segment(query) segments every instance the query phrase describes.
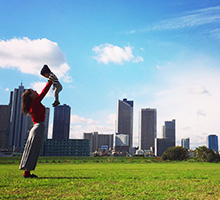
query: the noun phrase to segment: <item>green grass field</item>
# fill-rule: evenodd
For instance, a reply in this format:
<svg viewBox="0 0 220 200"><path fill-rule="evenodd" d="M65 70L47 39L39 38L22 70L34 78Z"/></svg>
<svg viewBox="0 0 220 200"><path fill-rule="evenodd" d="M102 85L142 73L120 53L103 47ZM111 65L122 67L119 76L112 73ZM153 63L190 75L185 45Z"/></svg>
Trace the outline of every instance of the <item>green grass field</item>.
<svg viewBox="0 0 220 200"><path fill-rule="evenodd" d="M65 158L45 158L41 157L34 173L40 177L37 179L24 179L22 176L22 171L18 170L20 158L0 158L0 199L115 199L205 199L220 199L220 164L216 163L180 162L154 162L156 161L143 158Z"/></svg>

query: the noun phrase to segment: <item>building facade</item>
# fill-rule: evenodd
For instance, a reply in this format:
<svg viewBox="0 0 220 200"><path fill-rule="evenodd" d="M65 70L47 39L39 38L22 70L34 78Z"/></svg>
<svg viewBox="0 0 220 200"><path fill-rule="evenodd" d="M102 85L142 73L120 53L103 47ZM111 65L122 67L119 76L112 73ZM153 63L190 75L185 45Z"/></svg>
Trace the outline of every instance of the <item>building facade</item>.
<svg viewBox="0 0 220 200"><path fill-rule="evenodd" d="M9 149L14 150L12 151L22 152L24 148L25 141L27 138L29 131L28 123L29 125L32 117L22 114L22 95L25 90L21 83L21 85L18 89L14 89L14 90L15 91L11 92L10 101L10 129L8 145L9 145Z"/></svg>
<svg viewBox="0 0 220 200"><path fill-rule="evenodd" d="M163 138L156 138L155 143L155 155L158 156L162 156L165 151L170 147L173 147L173 141L171 139Z"/></svg>
<svg viewBox="0 0 220 200"><path fill-rule="evenodd" d="M105 149L112 149L113 147L113 134L98 134L98 132L93 132L89 133L84 133L84 139L88 139L90 142L90 152L94 152L105 147Z"/></svg>
<svg viewBox="0 0 220 200"><path fill-rule="evenodd" d="M189 151L190 147L190 138L185 138L181 139L181 146L184 148L188 149Z"/></svg>
<svg viewBox="0 0 220 200"><path fill-rule="evenodd" d="M54 110L54 115L53 128L52 139L57 140L65 140L69 139L70 120L70 113L71 107L65 104L64 105L60 105L55 107Z"/></svg>
<svg viewBox="0 0 220 200"><path fill-rule="evenodd" d="M174 119L171 121L165 121L165 124L163 128L163 138L165 138L169 139L173 141L173 146L175 146L176 142L175 143L176 139L175 140L176 136L175 125L175 121Z"/></svg>
<svg viewBox="0 0 220 200"><path fill-rule="evenodd" d="M219 151L218 146L218 136L216 135L209 135L207 138L208 148L211 149L212 149L217 152Z"/></svg>
<svg viewBox="0 0 220 200"><path fill-rule="evenodd" d="M9 128L10 127L9 124L10 110L10 106L8 105L0 105L0 149L7 149L8 147Z"/></svg>
<svg viewBox="0 0 220 200"><path fill-rule="evenodd" d="M90 152L90 141L86 139L75 139L61 140L47 139L42 147L41 151L41 155L46 156L89 156Z"/></svg>
<svg viewBox="0 0 220 200"><path fill-rule="evenodd" d="M154 152L155 146L155 140L157 136L157 113L156 109L153 109L147 108L145 109L141 109L139 119L139 149L144 150L152 150L152 148Z"/></svg>
<svg viewBox="0 0 220 200"><path fill-rule="evenodd" d="M50 112L50 108L46 108L45 117L45 129L44 136L44 140L47 140L48 138L49 123Z"/></svg>
<svg viewBox="0 0 220 200"><path fill-rule="evenodd" d="M129 147L132 147L133 145L133 105L134 107L133 101L130 101L126 99L122 99L124 100L118 100L117 105L117 110L116 127L116 131L115 129L116 135L124 134L129 136ZM119 146L116 141L115 146Z"/></svg>
<svg viewBox="0 0 220 200"><path fill-rule="evenodd" d="M119 134L117 135L116 133L116 140L117 146L129 146L129 136L125 134Z"/></svg>

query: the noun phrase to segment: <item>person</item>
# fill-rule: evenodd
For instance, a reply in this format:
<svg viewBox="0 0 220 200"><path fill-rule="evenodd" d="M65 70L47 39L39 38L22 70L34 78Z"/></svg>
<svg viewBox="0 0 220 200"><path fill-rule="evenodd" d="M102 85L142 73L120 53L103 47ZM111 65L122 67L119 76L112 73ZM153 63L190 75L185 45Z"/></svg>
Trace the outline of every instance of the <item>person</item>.
<svg viewBox="0 0 220 200"><path fill-rule="evenodd" d="M45 96L48 92L55 78L55 76L50 76L46 85L43 89L41 93L39 94L35 91L32 89L27 89L22 95L22 112L27 115L30 115L32 119L34 125L30 131L29 134L23 153L19 168L20 170L24 170L23 177L26 178L37 178L37 176L33 174L30 173L30 171L34 170L36 166L41 147L41 146L43 142L45 125L44 126L45 116L45 108L41 102Z"/></svg>
<svg viewBox="0 0 220 200"><path fill-rule="evenodd" d="M41 75L47 78L49 78L51 76L55 76L55 78L53 82L53 87L55 99L54 103L52 104L53 106L54 107L60 104L59 97L59 93L62 89L62 85L61 84L58 80L58 79L51 71L47 65L44 65L40 73L41 73Z"/></svg>

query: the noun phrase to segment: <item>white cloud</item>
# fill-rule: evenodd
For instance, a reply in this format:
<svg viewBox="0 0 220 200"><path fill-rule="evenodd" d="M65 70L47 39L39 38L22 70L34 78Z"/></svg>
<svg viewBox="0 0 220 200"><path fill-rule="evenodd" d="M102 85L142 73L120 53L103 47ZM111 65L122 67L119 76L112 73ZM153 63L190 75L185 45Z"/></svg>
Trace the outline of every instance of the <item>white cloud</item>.
<svg viewBox="0 0 220 200"><path fill-rule="evenodd" d="M113 134L113 128L112 124L108 125L110 124L101 123L98 121L94 120L90 118L87 118L81 117L77 115L71 115L71 123L70 134L70 138L74 139L79 138L83 138L83 133L86 132L97 132L100 134ZM109 115L109 117L110 119L112 115Z"/></svg>
<svg viewBox="0 0 220 200"><path fill-rule="evenodd" d="M9 90L9 88L6 88L5 91L8 92Z"/></svg>
<svg viewBox="0 0 220 200"><path fill-rule="evenodd" d="M48 64L52 71L60 78L67 82L71 81L71 77L68 75L68 71L70 68L66 61L65 55L63 53L56 42L53 42L45 38L41 39L31 40L26 37L17 39L16 38L9 40L0 40L0 67L2 68L17 69L23 73L32 74L39 76L41 68L44 64Z"/></svg>
<svg viewBox="0 0 220 200"><path fill-rule="evenodd" d="M133 58L133 63L137 63L142 62L144 61L143 57L140 56L136 57L134 60Z"/></svg>
<svg viewBox="0 0 220 200"><path fill-rule="evenodd" d="M129 87L130 90L120 91L126 93L128 98L134 100L135 105L134 116L134 145L138 147L138 140L137 140L139 120L139 112L141 108L157 108L157 132L158 137L162 137L162 127L165 121L169 121L176 118L176 132L177 144L180 145L180 140L183 138L190 137L191 143L191 147L194 148L199 145L206 145L206 138L210 133L214 133L220 136L219 118L220 108L220 92L219 88L220 82L219 75L220 77L219 62L202 56L192 59L186 59L165 65L161 66L161 69L157 71L157 75L153 83L146 81L146 84L136 85Z"/></svg>
<svg viewBox="0 0 220 200"><path fill-rule="evenodd" d="M99 122L94 120L90 118L87 119L83 117L81 117L77 115L71 115L71 123L76 124L98 124Z"/></svg>
<svg viewBox="0 0 220 200"><path fill-rule="evenodd" d="M107 64L112 62L113 63L121 65L125 62L135 62L135 63L139 62L143 62L144 60L143 58L139 56L137 57L134 56L132 52L132 47L128 46L123 47L125 48L118 47L120 46L115 46L111 44L101 44L103 45L95 46L92 50L98 55L93 58L95 59L100 63L102 63Z"/></svg>
<svg viewBox="0 0 220 200"><path fill-rule="evenodd" d="M116 117L116 113L111 113L113 114L109 114L108 119L106 122L107 124L111 124L115 125Z"/></svg>
<svg viewBox="0 0 220 200"><path fill-rule="evenodd" d="M219 122L219 118L220 106L219 102L220 98L220 92L218 86L220 83L219 77L220 73L217 69L216 71L208 70L209 66L207 64L207 68L205 68L198 66L193 69L189 71L178 73L173 72L167 81L167 89L160 92L155 95L155 99L154 103L158 110L158 122L161 128L163 122L168 119L168 120L173 118L177 120L177 139L179 142L181 138L186 137L190 137L192 143L198 144L198 137L202 136L203 140L200 140L200 145L206 145L206 136L213 132L220 133ZM183 67L184 63L178 64L176 62L175 67L178 65ZM190 127L187 130L186 127ZM204 60L205 66L206 64Z"/></svg>
<svg viewBox="0 0 220 200"><path fill-rule="evenodd" d="M152 27L152 30L156 30L175 29L188 28L198 26L214 23L215 23L219 24L220 16L219 12L220 10L220 6L216 6L218 7L214 7L203 9L191 11L189 14L183 15L183 16L171 19L167 19L162 21L158 24Z"/></svg>
<svg viewBox="0 0 220 200"><path fill-rule="evenodd" d="M202 85L200 85L196 84L198 85L193 85L189 90L189 94L198 94L202 95L205 94L209 94L209 91Z"/></svg>
<svg viewBox="0 0 220 200"><path fill-rule="evenodd" d="M215 24L216 26L215 27L220 24L220 6L215 6L217 7L209 7L207 8L194 10L186 13L182 13L182 16L168 19L165 19L155 24L143 29L128 31L124 33L126 34L132 34L146 32L151 31L172 30L178 29L189 28L205 25ZM219 38L219 29L215 29L208 31L212 34Z"/></svg>

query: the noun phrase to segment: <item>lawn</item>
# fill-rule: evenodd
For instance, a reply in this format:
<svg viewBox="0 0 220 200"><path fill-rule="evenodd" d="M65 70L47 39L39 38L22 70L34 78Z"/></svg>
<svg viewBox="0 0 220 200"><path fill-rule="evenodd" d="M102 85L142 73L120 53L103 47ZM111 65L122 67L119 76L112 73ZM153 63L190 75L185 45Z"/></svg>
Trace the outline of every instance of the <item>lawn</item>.
<svg viewBox="0 0 220 200"><path fill-rule="evenodd" d="M0 158L0 199L115 199L205 199L220 199L220 164L216 163L180 162L152 162L146 159L118 158L114 159L104 158L84 158L80 159L68 158L40 158L39 162L34 173L38 175L39 179L24 179L22 176L22 171L18 170L19 164L19 158L11 159Z"/></svg>

